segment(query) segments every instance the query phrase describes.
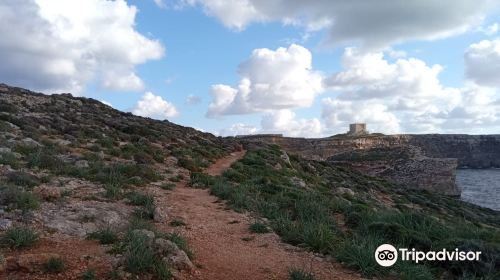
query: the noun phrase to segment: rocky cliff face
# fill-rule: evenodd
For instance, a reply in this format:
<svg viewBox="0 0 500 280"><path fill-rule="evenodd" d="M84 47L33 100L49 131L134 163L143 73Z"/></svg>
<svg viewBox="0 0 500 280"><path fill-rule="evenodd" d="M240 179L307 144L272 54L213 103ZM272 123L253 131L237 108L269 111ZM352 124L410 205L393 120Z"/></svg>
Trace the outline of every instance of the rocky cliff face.
<svg viewBox="0 0 500 280"><path fill-rule="evenodd" d="M275 135L260 135L256 137L247 137L250 139L273 143L277 144L289 150L311 159L321 160L325 160L334 155L348 151L360 149L368 149L401 146L405 146L409 145L419 147L424 155L431 158L456 158L458 161L458 168L500 168L500 135L476 135L454 134L431 134L415 135L409 134L407 135L371 135L359 137L352 137L344 136L313 139L280 137Z"/></svg>
<svg viewBox="0 0 500 280"><path fill-rule="evenodd" d="M438 158L457 158L459 168L500 168L500 135L466 135L462 134L452 135L442 135L432 134L430 135L408 135L408 143L420 147L426 156Z"/></svg>
<svg viewBox="0 0 500 280"><path fill-rule="evenodd" d="M410 146L398 146L383 148L375 148L358 150L354 150L329 157L328 161L338 164L345 164L364 173L371 175L385 178L407 188L416 189L422 189L452 196L459 196L460 192L455 183L455 172L457 165L457 159L451 158L431 158L423 155L421 149L417 147L409 145Z"/></svg>
<svg viewBox="0 0 500 280"><path fill-rule="evenodd" d="M404 147L409 148L416 147L420 150L418 158L408 159L404 162L386 161L382 164L387 167L384 172L379 170L371 172L374 162L365 161L365 168L370 175L376 173L387 178L395 179L398 183L455 195L459 193L455 183L454 169L459 168L485 168L500 167L500 135L449 135L429 134L427 135L370 135L357 137L341 136L314 139L281 137L277 135L263 135L244 137L248 140L259 141L277 144L287 151L301 155L308 159L321 160L328 160L329 158L354 151L369 151L373 149L390 149L398 147ZM362 168L361 163L357 162L358 168Z"/></svg>

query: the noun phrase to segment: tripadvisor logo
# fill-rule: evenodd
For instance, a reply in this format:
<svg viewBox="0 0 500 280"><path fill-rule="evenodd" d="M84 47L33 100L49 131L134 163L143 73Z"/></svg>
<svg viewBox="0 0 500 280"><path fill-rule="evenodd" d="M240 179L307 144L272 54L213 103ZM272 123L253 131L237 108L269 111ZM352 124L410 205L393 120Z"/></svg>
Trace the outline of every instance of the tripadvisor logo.
<svg viewBox="0 0 500 280"><path fill-rule="evenodd" d="M439 251L430 251L426 252L420 251L416 251L414 248L410 250L406 248L401 248L397 249L393 246L389 244L383 244L378 247L375 252L375 259L380 266L389 267L395 264L398 259L398 254L401 261L412 261L416 263L423 261L477 261L480 259L481 251L459 251L458 249L452 250L443 249Z"/></svg>
<svg viewBox="0 0 500 280"><path fill-rule="evenodd" d="M389 244L383 244L378 247L375 252L375 258L378 264L385 267L389 267L395 264L398 258L398 253L395 247Z"/></svg>

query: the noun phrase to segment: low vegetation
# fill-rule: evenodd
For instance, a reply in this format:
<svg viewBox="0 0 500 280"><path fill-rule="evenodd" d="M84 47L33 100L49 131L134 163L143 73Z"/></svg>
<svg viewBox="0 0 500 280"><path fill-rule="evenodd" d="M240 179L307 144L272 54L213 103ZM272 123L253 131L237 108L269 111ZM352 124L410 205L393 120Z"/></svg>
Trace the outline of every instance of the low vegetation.
<svg viewBox="0 0 500 280"><path fill-rule="evenodd" d="M64 259L56 257L51 257L44 265L44 270L49 273L59 273L63 271L64 271L65 267Z"/></svg>
<svg viewBox="0 0 500 280"><path fill-rule="evenodd" d="M250 232L255 233L268 233L269 231L268 227L264 224L259 222L254 222L256 223L252 223L249 227Z"/></svg>
<svg viewBox="0 0 500 280"><path fill-rule="evenodd" d="M485 209L444 196L420 191L412 191L400 189L383 180L363 175L350 169L323 162L308 161L292 155L287 158L277 146L252 147L243 159L236 163L220 177L212 177L199 173L192 173L190 186L200 188L209 188L211 193L227 201L230 206L237 211L248 210L259 214L269 220L271 228L286 242L299 246L304 246L314 251L332 255L347 266L358 270L368 277L381 277L395 272L403 279L433 279L447 276L465 279L492 279L499 277L500 265L500 218L496 212ZM444 248L483 251L481 261L469 263L436 262L417 264L410 262L400 262L392 269L380 267L375 261L373 253L378 246L385 243L393 244L397 248L414 248L425 251ZM264 228L259 225L251 227Z"/></svg>
<svg viewBox="0 0 500 280"><path fill-rule="evenodd" d="M110 228L105 228L97 231L93 232L88 235L88 239L98 240L101 244L112 244L118 241L118 236L116 232Z"/></svg>
<svg viewBox="0 0 500 280"><path fill-rule="evenodd" d="M301 269L291 269L289 272L289 280L317 280L312 272L308 272Z"/></svg>
<svg viewBox="0 0 500 280"><path fill-rule="evenodd" d="M0 244L6 247L15 248L13 249L20 248L25 248L30 247L36 244L39 239L39 235L31 229L26 227L13 227L6 230L0 238Z"/></svg>
<svg viewBox="0 0 500 280"><path fill-rule="evenodd" d="M83 280L96 280L97 278L96 274L95 269L89 268L82 273L80 277Z"/></svg>

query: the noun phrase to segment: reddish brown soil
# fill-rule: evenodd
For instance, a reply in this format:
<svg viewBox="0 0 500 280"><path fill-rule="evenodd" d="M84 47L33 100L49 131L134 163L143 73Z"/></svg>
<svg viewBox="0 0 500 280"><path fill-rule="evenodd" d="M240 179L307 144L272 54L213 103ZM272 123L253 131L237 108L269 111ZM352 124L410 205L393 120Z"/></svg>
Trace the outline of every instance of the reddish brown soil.
<svg viewBox="0 0 500 280"><path fill-rule="evenodd" d="M15 257L28 254L41 255L49 253L52 254L58 254L64 261L65 269L62 273L51 274L44 272L42 265L34 267L32 274L22 270L10 273L9 278L5 275L0 274L0 279L8 279L52 280L81 279L81 274L88 269L93 269L98 279L104 278L111 269L108 255L105 248L96 241L73 239L62 239L57 241L52 238L51 240L43 239L35 246L29 249L11 251L5 257Z"/></svg>
<svg viewBox="0 0 500 280"><path fill-rule="evenodd" d="M189 188L182 182L171 192L159 200L169 206L171 218L180 218L188 224L184 228L173 228L163 224L164 229L169 231L178 230L188 238L189 244L195 255L194 263L198 266L194 273L180 275L180 279L220 280L229 279L233 280L244 279L288 279L288 271L292 268L299 268L313 271L318 279L362 279L358 274L341 267L339 264L299 248L282 243L275 233L257 234L250 233L248 227L255 220L248 213L244 214L230 210L215 197L210 195L207 190ZM219 175L233 163L244 156L245 152L241 150L221 159L208 168L205 172L211 175Z"/></svg>

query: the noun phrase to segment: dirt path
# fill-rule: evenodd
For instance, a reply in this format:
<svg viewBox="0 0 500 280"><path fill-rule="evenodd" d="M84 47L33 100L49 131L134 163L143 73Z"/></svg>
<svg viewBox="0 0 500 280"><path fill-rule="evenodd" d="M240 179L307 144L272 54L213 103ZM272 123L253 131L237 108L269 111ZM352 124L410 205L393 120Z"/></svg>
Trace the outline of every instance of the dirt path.
<svg viewBox="0 0 500 280"><path fill-rule="evenodd" d="M196 272L179 276L183 279L217 280L262 279L288 279L288 269L293 268L300 268L314 271L318 279L362 279L359 275L343 268L338 264L327 260L312 253L281 242L279 237L275 233L259 234L251 234L247 228L255 220L248 214L237 213L229 209L215 197L210 195L207 190L203 190L186 187L185 182L180 182L174 190L160 198L160 202L170 206L170 219L181 218L188 226L180 228L173 228L166 225L159 226L169 231L178 230L186 236L195 255ZM207 169L206 173L212 175L219 175L233 163L244 156L245 152L235 152L228 156L219 160Z"/></svg>

